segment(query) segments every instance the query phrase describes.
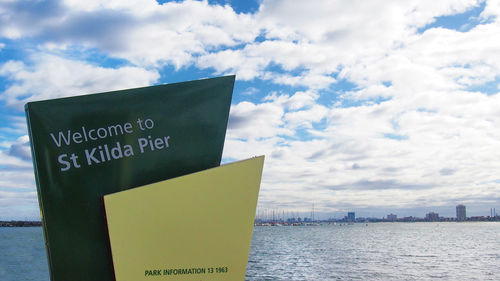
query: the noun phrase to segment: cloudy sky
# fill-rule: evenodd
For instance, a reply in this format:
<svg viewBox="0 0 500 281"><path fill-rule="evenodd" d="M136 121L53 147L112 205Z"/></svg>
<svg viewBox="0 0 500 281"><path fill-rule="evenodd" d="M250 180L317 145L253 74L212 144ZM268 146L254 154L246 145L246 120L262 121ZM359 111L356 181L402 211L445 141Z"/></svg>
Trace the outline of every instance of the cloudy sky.
<svg viewBox="0 0 500 281"><path fill-rule="evenodd" d="M264 154L266 159L258 209L309 213L313 204L317 214L324 217L343 217L347 211L356 211L357 216L384 216L389 214L424 216L426 212L434 211L446 216L454 216L457 203L466 204L468 215L489 215L490 207L500 209L500 16L500 0L370 0L331 0L287 1L283 0L201 1L105 0L0 0L0 219L38 219L39 213L23 106L30 101L235 74L236 81L223 157L226 162Z"/></svg>

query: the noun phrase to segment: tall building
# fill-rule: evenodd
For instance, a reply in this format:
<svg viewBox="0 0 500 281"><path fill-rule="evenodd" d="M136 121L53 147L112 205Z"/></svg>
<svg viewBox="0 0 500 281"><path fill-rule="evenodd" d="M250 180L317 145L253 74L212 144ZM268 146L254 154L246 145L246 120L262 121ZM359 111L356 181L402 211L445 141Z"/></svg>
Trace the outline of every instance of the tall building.
<svg viewBox="0 0 500 281"><path fill-rule="evenodd" d="M439 214L437 213L431 212L426 214L426 220L429 221L438 221L439 219Z"/></svg>
<svg viewBox="0 0 500 281"><path fill-rule="evenodd" d="M459 221L465 221L466 219L466 206L462 204L460 204L456 206L456 220Z"/></svg>
<svg viewBox="0 0 500 281"><path fill-rule="evenodd" d="M387 220L389 221L393 221L397 220L397 215L395 214L391 214L393 213L387 215Z"/></svg>
<svg viewBox="0 0 500 281"><path fill-rule="evenodd" d="M355 212L348 212L347 219L348 222L354 222L355 220Z"/></svg>

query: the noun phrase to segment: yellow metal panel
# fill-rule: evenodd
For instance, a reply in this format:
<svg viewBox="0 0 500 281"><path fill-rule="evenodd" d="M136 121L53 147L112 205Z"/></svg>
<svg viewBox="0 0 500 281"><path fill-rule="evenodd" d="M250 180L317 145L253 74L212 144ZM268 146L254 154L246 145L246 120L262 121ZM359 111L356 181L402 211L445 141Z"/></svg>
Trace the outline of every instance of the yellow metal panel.
<svg viewBox="0 0 500 281"><path fill-rule="evenodd" d="M188 175L104 196L105 207L115 273L117 281L164 280L244 280L263 166L264 156L254 158L229 164Z"/></svg>

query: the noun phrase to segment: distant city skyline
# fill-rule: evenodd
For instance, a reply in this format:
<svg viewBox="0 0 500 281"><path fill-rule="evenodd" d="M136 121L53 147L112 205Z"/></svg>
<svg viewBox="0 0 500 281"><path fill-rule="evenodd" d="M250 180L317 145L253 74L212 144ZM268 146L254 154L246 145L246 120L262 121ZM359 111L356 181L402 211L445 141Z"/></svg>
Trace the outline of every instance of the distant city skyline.
<svg viewBox="0 0 500 281"><path fill-rule="evenodd" d="M349 212L354 212L356 217L371 218L385 218L390 214L396 215L398 219L406 217L426 218L426 215L430 213L437 213L439 217L456 218L456 210L458 205L462 205L466 207L466 217L485 216L485 217L499 215L493 207L487 209L483 208L478 210L471 211L467 205L463 204L458 204L453 206L436 208L426 208L424 207L416 209L402 209L398 210L394 209L385 212L382 210L371 210L368 212L362 210L355 210L355 209L344 211L340 211L332 213L314 212L315 218L319 220L327 220L328 218L341 219L347 216ZM276 217L292 217L311 218L311 210L307 211L281 210L280 209L257 209L256 217L262 216L271 217L274 210Z"/></svg>

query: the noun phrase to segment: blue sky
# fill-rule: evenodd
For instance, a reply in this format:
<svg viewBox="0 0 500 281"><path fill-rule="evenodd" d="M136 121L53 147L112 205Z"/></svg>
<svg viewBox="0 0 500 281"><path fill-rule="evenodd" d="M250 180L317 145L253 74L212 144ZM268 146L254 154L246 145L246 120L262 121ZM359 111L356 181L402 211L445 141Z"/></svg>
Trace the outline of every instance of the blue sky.
<svg viewBox="0 0 500 281"><path fill-rule="evenodd" d="M275 209L296 213L309 213L313 203L320 217L343 217L347 211L356 211L358 216L384 216L388 214L423 216L431 210L446 216L454 216L454 207L460 203L467 205L469 215L489 215L490 207L500 209L500 129L500 63L497 58L500 47L500 5L498 1L467 0L349 1L297 1L273 0L251 1L174 1L47 0L43 1L0 1L0 219L37 219L39 214L23 108L30 101L236 74L236 81L223 157L225 162L265 154L266 160L259 202L259 212Z"/></svg>

